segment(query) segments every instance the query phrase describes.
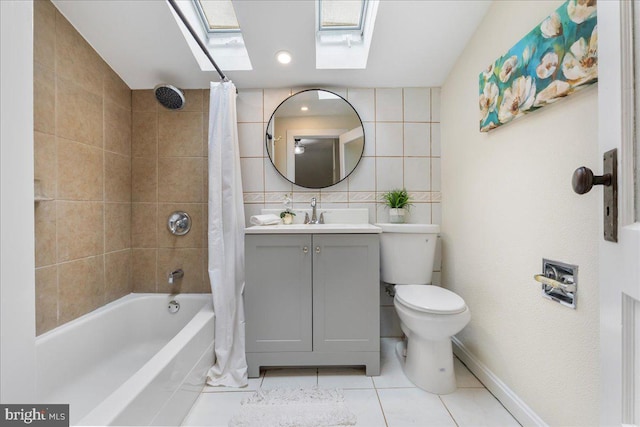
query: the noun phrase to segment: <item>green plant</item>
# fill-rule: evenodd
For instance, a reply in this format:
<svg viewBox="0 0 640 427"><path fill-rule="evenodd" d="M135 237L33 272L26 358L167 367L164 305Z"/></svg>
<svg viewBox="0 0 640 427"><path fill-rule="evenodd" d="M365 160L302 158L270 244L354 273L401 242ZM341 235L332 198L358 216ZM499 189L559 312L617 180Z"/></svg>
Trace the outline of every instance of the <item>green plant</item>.
<svg viewBox="0 0 640 427"><path fill-rule="evenodd" d="M280 218L283 218L288 214L292 216L296 216L296 214L288 209L285 210L280 213Z"/></svg>
<svg viewBox="0 0 640 427"><path fill-rule="evenodd" d="M405 189L396 189L385 192L382 196L383 202L390 208L403 208L407 209L411 206L411 202L410 197Z"/></svg>

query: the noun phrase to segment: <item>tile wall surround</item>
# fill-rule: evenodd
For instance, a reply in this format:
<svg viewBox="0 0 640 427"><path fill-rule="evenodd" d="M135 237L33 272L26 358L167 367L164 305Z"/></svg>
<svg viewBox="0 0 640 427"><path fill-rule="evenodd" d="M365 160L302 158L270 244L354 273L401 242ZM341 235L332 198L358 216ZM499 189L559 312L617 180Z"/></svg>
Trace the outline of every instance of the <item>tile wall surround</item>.
<svg viewBox="0 0 640 427"><path fill-rule="evenodd" d="M357 207L369 209L370 222L388 222L388 210L379 202L384 191L404 187L411 193L414 202L409 213L408 222L417 223L440 223L440 157L439 88L349 88L345 89L327 88L348 100L354 107L363 121L365 132L365 146L364 155L354 172L346 180L322 190L308 189L291 184L275 170L265 150L264 131L274 109L287 97L299 89L266 89L240 90L237 102L240 151L245 204L245 215L247 219L264 208L281 208L284 194L293 194L293 208L307 208L312 197L318 198L320 209Z"/></svg>
<svg viewBox="0 0 640 427"><path fill-rule="evenodd" d="M131 248L130 244L131 206L131 91L59 12L49 0L36 0L34 4L34 147L35 179L39 180L42 194L51 200L35 202L36 330L38 335L131 292Z"/></svg>
<svg viewBox="0 0 640 427"><path fill-rule="evenodd" d="M206 231L207 227L207 150L209 90L184 90L186 103L183 109L174 111L168 110L158 104L152 90L133 90L132 95L132 220L131 235L133 262L133 292L170 292L167 276L170 271L180 268L184 270L184 278L179 281L179 292L210 292L207 269L208 259ZM185 211L192 217L192 227L189 233L183 236L174 236L168 231L167 220L171 213L178 210Z"/></svg>

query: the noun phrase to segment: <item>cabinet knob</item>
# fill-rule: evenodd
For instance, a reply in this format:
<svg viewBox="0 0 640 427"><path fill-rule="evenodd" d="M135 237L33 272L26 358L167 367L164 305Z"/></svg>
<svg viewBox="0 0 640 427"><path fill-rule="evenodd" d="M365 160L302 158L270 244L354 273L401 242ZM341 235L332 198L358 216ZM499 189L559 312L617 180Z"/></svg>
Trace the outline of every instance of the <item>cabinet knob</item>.
<svg viewBox="0 0 640 427"><path fill-rule="evenodd" d="M306 246L304 246L302 250L304 254L307 254L309 252L309 248Z"/></svg>
<svg viewBox="0 0 640 427"><path fill-rule="evenodd" d="M321 251L320 246L317 246L315 250L316 254L320 254Z"/></svg>

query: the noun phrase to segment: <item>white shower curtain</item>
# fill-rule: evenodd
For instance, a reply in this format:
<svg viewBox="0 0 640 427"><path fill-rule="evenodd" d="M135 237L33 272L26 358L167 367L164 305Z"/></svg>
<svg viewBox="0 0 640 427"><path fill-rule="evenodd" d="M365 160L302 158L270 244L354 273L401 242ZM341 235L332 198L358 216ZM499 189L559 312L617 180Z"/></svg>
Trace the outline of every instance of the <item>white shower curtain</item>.
<svg viewBox="0 0 640 427"><path fill-rule="evenodd" d="M244 213L238 138L237 132L236 89L232 82L211 83L210 88L209 132L208 151L209 178L208 251L208 269L215 315L215 341L214 348L216 360L214 365L209 371L207 381L209 385L220 386L241 387L247 385L247 367L245 353L245 335L244 310L242 297L244 286Z"/></svg>

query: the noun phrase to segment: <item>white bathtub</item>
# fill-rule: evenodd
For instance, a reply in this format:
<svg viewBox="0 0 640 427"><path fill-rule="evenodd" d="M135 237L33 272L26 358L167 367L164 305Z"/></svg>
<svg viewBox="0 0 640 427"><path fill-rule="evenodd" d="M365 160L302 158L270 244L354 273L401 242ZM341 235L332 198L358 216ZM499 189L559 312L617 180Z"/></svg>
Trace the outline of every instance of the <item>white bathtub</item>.
<svg viewBox="0 0 640 427"><path fill-rule="evenodd" d="M37 376L37 403L70 403L70 421L72 425L104 426L109 425L179 425L203 388L207 370L213 363L214 316L210 294L184 294L173 297L180 303L180 311L171 315L168 310L169 294L130 294L36 338Z"/></svg>

